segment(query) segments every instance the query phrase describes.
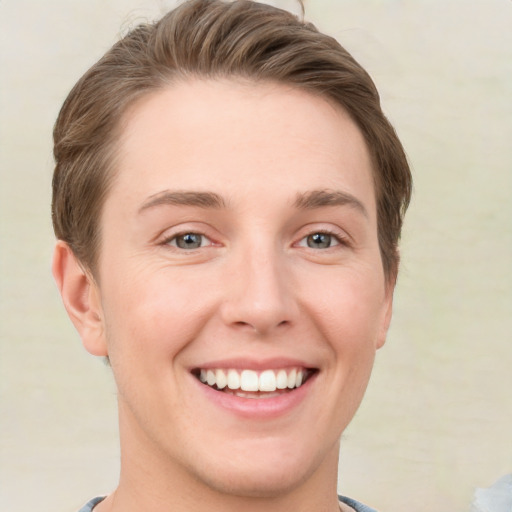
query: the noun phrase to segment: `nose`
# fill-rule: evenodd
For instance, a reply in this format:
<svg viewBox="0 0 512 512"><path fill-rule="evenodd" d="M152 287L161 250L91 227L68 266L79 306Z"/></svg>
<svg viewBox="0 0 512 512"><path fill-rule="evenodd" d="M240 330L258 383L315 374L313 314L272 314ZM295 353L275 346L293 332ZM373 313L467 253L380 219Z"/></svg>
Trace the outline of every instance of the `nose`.
<svg viewBox="0 0 512 512"><path fill-rule="evenodd" d="M271 250L248 251L237 257L235 261L231 261L223 295L224 299L221 306L221 315L225 324L235 328L244 330L263 336L273 333L277 329L282 329L294 323L298 314L298 307L294 296L292 279L284 257Z"/></svg>

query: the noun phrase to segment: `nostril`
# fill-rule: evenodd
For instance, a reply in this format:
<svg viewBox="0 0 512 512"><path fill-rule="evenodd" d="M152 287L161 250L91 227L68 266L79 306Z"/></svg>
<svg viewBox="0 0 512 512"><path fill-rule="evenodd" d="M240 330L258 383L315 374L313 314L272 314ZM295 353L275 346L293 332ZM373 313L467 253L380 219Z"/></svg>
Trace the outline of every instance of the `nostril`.
<svg viewBox="0 0 512 512"><path fill-rule="evenodd" d="M253 329L253 327L249 322L241 321L235 321L237 322L233 322L233 325L241 327L247 327L251 329Z"/></svg>
<svg viewBox="0 0 512 512"><path fill-rule="evenodd" d="M261 335L267 333L268 333L277 328L282 328L287 326L291 323L287 320L283 320L276 323L259 321L256 321L252 323L248 321L238 321L232 322L232 326L239 329L244 330L250 331Z"/></svg>

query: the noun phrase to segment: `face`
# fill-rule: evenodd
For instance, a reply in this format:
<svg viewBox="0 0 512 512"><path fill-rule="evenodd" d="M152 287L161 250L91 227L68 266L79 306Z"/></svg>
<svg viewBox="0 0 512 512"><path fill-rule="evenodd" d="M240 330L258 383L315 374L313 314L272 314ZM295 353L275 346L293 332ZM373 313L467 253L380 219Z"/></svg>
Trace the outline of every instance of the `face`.
<svg viewBox="0 0 512 512"><path fill-rule="evenodd" d="M227 81L193 81L176 85L143 99L128 112L119 150L118 173L103 209L97 292L100 329L91 345L103 347L111 362L119 392L122 450L126 457L151 462L150 466L189 478L219 492L269 496L336 472L338 439L356 411L368 381L376 350L384 341L391 309L391 288L386 285L378 246L375 197L370 158L361 134L345 112L322 99L281 85L250 84Z"/></svg>

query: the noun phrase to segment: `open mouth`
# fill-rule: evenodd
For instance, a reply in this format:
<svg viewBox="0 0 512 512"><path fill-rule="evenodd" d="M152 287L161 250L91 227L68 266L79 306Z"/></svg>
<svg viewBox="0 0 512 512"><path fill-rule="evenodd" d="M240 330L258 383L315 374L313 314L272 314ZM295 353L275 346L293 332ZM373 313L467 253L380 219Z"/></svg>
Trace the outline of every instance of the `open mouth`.
<svg viewBox="0 0 512 512"><path fill-rule="evenodd" d="M191 372L199 381L217 391L222 392L244 398L269 398L288 393L302 386L318 371L317 369L303 368L269 369L261 371L217 368L218 369L205 369L197 368Z"/></svg>

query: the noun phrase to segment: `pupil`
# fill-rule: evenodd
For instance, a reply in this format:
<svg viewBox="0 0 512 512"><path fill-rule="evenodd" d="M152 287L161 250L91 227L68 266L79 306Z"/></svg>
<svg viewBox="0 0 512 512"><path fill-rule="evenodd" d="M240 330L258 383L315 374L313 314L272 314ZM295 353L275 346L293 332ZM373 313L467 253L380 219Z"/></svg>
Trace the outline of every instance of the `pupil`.
<svg viewBox="0 0 512 512"><path fill-rule="evenodd" d="M315 234L308 236L307 242L309 247L314 248L326 248L330 247L331 241L331 235L323 233L315 233Z"/></svg>
<svg viewBox="0 0 512 512"><path fill-rule="evenodd" d="M177 238L176 243L179 248L188 249L192 249L197 248L201 246L201 235L196 234L192 233L188 233Z"/></svg>

